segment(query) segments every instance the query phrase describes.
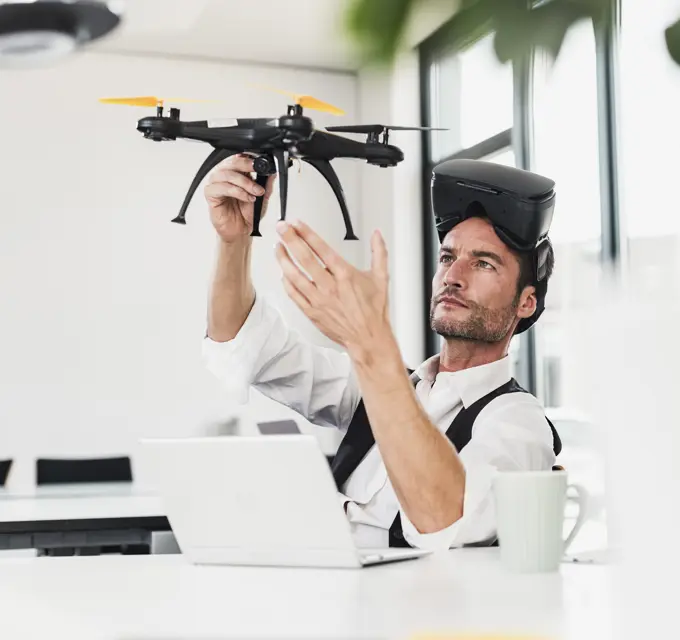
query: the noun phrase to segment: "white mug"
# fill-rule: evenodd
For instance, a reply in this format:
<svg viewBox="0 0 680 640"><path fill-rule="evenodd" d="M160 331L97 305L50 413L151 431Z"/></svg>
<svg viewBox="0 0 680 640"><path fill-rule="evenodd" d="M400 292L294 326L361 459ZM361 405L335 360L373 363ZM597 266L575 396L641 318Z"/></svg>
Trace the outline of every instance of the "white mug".
<svg viewBox="0 0 680 640"><path fill-rule="evenodd" d="M496 473L493 486L501 561L510 571L524 573L557 571L564 553L575 537L586 519L587 492L580 486L567 483L567 471L506 471ZM563 539L564 517L568 488L576 491L579 509L576 521L566 540Z"/></svg>

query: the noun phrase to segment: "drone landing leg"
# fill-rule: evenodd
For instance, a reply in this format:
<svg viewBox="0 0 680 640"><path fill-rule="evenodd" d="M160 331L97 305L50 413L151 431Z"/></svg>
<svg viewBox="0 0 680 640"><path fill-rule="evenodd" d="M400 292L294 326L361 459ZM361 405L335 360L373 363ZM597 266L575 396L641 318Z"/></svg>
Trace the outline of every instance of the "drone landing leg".
<svg viewBox="0 0 680 640"><path fill-rule="evenodd" d="M213 168L223 160L232 155L236 154L237 152L225 149L214 149L202 164L192 182L186 195L178 216L171 221L180 224L186 224L185 215L188 207L195 192L202 181Z"/></svg>
<svg viewBox="0 0 680 640"><path fill-rule="evenodd" d="M253 227L252 231L250 235L253 236L261 237L261 234L259 230L259 226L264 200L264 196L257 196L254 204ZM262 174L257 174L256 181L259 186L266 189L267 180L269 176Z"/></svg>
<svg viewBox="0 0 680 640"><path fill-rule="evenodd" d="M359 240L354 232L349 212L347 206L343 190L338 177L332 166L328 160L323 160L312 158L304 158L302 159L318 170L330 185L339 203L346 228L346 233L345 240Z"/></svg>
<svg viewBox="0 0 680 640"><path fill-rule="evenodd" d="M287 197L288 183L288 152L284 150L275 150L273 153L276 165L276 169L278 174L279 183L281 211L280 218L282 221L286 219Z"/></svg>

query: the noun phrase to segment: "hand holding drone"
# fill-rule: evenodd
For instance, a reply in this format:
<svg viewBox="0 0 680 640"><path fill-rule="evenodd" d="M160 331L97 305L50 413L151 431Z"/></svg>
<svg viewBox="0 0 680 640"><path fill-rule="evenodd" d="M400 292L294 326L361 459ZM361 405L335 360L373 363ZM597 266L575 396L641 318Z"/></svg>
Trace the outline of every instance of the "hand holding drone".
<svg viewBox="0 0 680 640"><path fill-rule="evenodd" d="M262 187L254 181L253 157L245 154L232 156L221 162L207 178L203 192L211 224L221 240L227 244L249 238L253 229L254 204L258 196L262 196L261 220L264 219L275 185L275 175L268 177L266 187Z"/></svg>
<svg viewBox="0 0 680 640"><path fill-rule="evenodd" d="M288 105L286 114L278 118L249 118L232 120L226 123L219 121L181 121L179 108L170 108L168 115L164 115L164 102L184 102L188 100L148 96L129 98L101 98L102 103L156 108L156 115L138 120L137 129L144 137L156 142L188 139L209 143L213 149L201 166L191 183L179 213L171 222L186 224L185 215L190 202L200 184L210 171L226 158L236 154L253 154L257 183L264 188L269 176L278 173L281 210L280 220L286 219L288 184L288 171L294 157L311 165L325 178L338 200L346 230L345 240L356 240L343 189L330 161L336 158L356 158L381 167L393 167L404 159L403 153L398 147L388 144L390 130L429 130L429 127L401 127L376 124L326 127L326 131L316 130L311 119L303 114L304 107L342 116L343 110L307 95L287 94L294 98L294 104ZM261 236L259 226L264 198L258 195L254 204L252 236ZM366 142L361 142L329 132L363 134L367 135Z"/></svg>

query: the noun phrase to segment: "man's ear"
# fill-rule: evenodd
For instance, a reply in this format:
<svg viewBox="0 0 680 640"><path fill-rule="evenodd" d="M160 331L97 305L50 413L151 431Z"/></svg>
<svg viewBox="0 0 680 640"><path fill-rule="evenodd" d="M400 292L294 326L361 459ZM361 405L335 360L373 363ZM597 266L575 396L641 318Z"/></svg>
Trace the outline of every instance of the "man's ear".
<svg viewBox="0 0 680 640"><path fill-rule="evenodd" d="M520 296L517 311L517 317L522 319L531 317L536 311L537 305L536 290L534 286L525 287Z"/></svg>

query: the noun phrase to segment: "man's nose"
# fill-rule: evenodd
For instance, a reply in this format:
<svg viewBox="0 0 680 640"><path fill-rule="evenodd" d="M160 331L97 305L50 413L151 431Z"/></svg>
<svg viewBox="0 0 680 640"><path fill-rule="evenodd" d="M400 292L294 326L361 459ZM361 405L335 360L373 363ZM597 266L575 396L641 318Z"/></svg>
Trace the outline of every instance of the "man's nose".
<svg viewBox="0 0 680 640"><path fill-rule="evenodd" d="M454 260L444 274L443 282L446 286L453 287L460 289L465 289L467 286L467 272L462 260Z"/></svg>

